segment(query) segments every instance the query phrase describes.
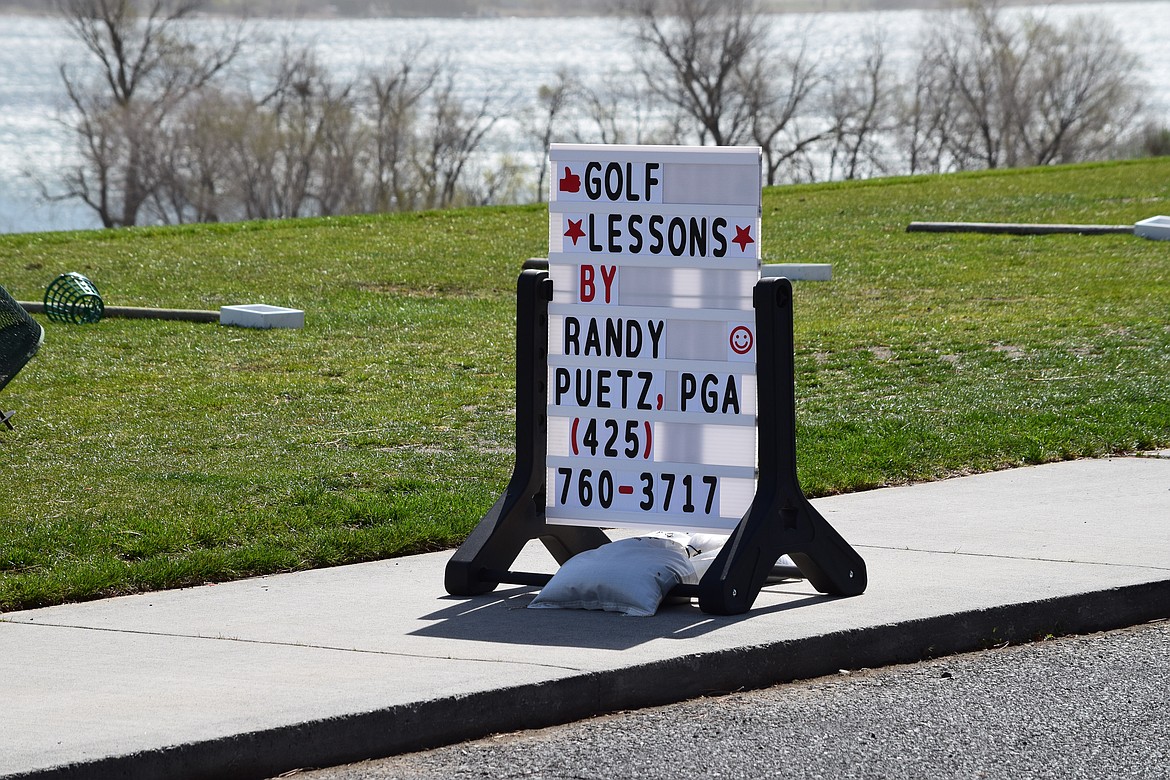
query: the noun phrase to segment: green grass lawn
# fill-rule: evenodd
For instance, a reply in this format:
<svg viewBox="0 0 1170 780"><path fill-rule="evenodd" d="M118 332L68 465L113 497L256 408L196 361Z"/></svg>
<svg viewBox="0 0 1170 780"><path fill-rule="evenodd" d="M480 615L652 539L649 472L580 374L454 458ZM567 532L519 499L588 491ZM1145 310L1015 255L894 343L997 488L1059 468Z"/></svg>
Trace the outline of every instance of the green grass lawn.
<svg viewBox="0 0 1170 780"><path fill-rule="evenodd" d="M512 468L514 285L522 260L547 252L547 210L538 206L337 219L0 236L0 281L17 299L38 301L54 276L73 269L93 279L108 305L215 309L224 304L261 302L305 309L305 329L258 331L203 324L106 318L94 326L49 323L43 350L0 395L0 407L17 410L16 431L0 431L0 611L451 547L468 533L502 488ZM766 262L832 262L833 282L796 284L798 468L806 493L819 495L1033 463L1170 447L1170 244L1126 236L1003 236L905 233L910 220L1126 223L1170 211L1170 159L1119 164L779 188L765 191L763 245Z"/></svg>

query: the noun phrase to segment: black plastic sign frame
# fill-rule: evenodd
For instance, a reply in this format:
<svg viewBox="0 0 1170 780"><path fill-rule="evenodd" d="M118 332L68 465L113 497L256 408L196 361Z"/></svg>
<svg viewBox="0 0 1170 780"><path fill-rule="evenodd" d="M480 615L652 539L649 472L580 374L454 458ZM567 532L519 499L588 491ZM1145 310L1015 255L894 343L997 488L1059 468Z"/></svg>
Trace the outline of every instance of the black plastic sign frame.
<svg viewBox="0 0 1170 780"><path fill-rule="evenodd" d="M820 592L837 596L860 595L868 585L865 562L810 503L799 486L796 465L795 393L792 284L785 278L766 278L755 284L753 299L756 327L758 406L758 479L753 501L698 585L677 585L670 595L697 598L700 609L709 614L737 615L749 611L780 556L788 554L802 574ZM524 270L517 281L516 458L513 473L504 492L449 561L445 573L446 591L454 596L474 596L493 591L500 583L542 587L553 575L511 570L517 557L530 540L539 539L560 565L576 554L609 543L609 537L599 528L548 524L545 519L548 306L552 298L552 283L546 271Z"/></svg>

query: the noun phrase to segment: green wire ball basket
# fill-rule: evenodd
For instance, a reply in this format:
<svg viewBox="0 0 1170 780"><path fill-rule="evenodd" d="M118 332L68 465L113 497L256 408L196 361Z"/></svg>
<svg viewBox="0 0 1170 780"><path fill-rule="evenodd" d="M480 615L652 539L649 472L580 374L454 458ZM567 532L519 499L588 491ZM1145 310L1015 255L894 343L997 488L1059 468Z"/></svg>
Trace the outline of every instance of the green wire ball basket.
<svg viewBox="0 0 1170 780"><path fill-rule="evenodd" d="M96 323L102 318L104 311L104 303L97 289L88 278L75 272L60 275L50 283L46 290L44 298L44 313L50 321L78 324Z"/></svg>

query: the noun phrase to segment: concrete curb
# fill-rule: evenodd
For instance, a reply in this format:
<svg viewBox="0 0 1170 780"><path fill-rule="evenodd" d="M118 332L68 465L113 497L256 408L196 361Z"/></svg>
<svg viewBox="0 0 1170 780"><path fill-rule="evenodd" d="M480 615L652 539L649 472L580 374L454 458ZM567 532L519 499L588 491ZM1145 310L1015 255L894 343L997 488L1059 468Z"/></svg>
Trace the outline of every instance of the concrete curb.
<svg viewBox="0 0 1170 780"><path fill-rule="evenodd" d="M695 698L834 674L842 669L874 668L1057 636L1117 629L1170 617L1170 580L845 631L807 638L691 655L609 671L580 674L549 682L508 687L466 696L448 697L337 718L7 776L51 780L103 777L266 778L299 768L333 766L440 746L503 732L551 726L623 710L663 705Z"/></svg>

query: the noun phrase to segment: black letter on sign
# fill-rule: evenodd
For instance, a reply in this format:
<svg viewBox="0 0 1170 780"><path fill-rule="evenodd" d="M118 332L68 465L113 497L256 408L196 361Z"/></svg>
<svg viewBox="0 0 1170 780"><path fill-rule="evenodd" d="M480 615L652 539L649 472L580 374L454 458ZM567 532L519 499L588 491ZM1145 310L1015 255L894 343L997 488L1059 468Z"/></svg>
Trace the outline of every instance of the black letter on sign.
<svg viewBox="0 0 1170 780"><path fill-rule="evenodd" d="M564 346L563 353L566 355L580 355L579 335L580 331L580 325L579 320L575 317L569 316L564 319Z"/></svg>

